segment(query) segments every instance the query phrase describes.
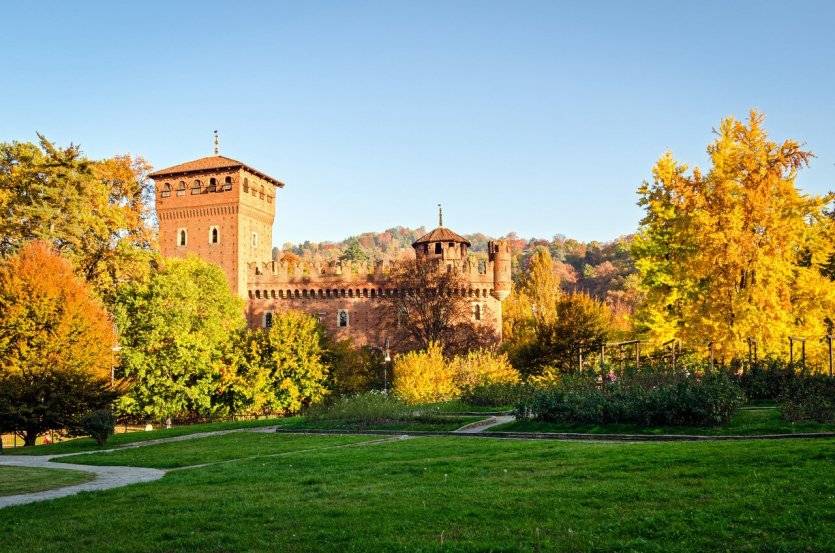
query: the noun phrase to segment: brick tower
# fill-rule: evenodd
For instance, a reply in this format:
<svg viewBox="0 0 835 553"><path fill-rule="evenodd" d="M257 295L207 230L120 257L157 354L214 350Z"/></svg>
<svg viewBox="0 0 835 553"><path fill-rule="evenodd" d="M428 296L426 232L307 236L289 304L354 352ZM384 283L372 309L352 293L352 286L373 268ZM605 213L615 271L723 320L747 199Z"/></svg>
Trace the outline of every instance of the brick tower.
<svg viewBox="0 0 835 553"><path fill-rule="evenodd" d="M183 257L191 253L224 269L232 291L242 297L247 296L247 263L268 260L272 257L272 228L275 215L276 193L283 183L239 161L218 155L217 146L215 141L215 155L198 159L156 171L150 174L156 185L156 208L159 220L160 252L165 256Z"/></svg>

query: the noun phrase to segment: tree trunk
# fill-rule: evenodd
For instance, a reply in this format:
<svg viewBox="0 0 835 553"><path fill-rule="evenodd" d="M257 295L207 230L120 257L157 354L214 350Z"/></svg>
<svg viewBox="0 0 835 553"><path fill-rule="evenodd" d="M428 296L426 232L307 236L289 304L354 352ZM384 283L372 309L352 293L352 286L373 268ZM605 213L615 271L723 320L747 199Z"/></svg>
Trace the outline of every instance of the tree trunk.
<svg viewBox="0 0 835 553"><path fill-rule="evenodd" d="M38 432L34 430L27 430L24 434L24 446L32 446L36 445L36 441L38 436Z"/></svg>

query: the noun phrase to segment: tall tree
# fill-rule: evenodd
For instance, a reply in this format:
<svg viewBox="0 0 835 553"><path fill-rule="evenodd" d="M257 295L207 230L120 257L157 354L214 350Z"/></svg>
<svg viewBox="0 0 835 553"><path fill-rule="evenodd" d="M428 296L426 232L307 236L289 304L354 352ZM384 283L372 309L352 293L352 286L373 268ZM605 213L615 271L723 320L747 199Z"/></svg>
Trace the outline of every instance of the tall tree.
<svg viewBox="0 0 835 553"><path fill-rule="evenodd" d="M129 392L120 400L119 408L127 414L159 420L164 420L188 414L210 414L218 408L214 401L218 390L227 350L245 325L242 301L232 293L222 269L192 256L185 259L166 259L158 271L146 282L134 282L119 288L114 307L121 343L121 363L118 374L132 384Z"/></svg>
<svg viewBox="0 0 835 553"><path fill-rule="evenodd" d="M26 244L0 264L0 426L22 433L27 445L33 444L38 435L48 430L70 429L85 412L106 406L114 397L108 389L114 360L115 337L109 316L86 284L74 274L72 266L44 242L37 241Z"/></svg>
<svg viewBox="0 0 835 553"><path fill-rule="evenodd" d="M38 239L50 242L57 251L71 261L80 275L93 285L103 298L110 302L119 282L146 275L153 248L153 240L149 211L149 182L146 178L148 164L140 158L119 156L99 161L89 160L75 144L61 149L39 134L39 143L20 142L0 143L0 231L0 256L12 254L29 241Z"/></svg>
<svg viewBox="0 0 835 553"><path fill-rule="evenodd" d="M377 319L380 332L393 338L392 347L401 351L421 349L426 350L431 343L439 344L446 354L460 353L481 347L491 347L498 339L487 326L473 321L471 302L466 293L470 285L460 272L441 270L439 265L431 261L408 259L391 265L388 282L392 292L382 296ZM481 319L486 319L491 314L482 312Z"/></svg>
<svg viewBox="0 0 835 553"><path fill-rule="evenodd" d="M812 154L790 139L780 143L769 140L763 128L763 115L752 111L747 124L728 117L722 121L715 140L707 149L712 164L706 175L697 168L690 173L667 152L653 168L653 181L639 187L640 203L646 211L633 250L646 299L638 319L655 343L675 338L695 347L703 347L710 339L718 356L728 359L741 356L747 348L745 341L749 336L757 340L761 353L783 353L790 335L820 336L826 333L825 321L835 306L835 288L822 273L831 250L825 243L832 238L832 224L823 211L833 196L802 195L794 182L798 171L809 164Z"/></svg>

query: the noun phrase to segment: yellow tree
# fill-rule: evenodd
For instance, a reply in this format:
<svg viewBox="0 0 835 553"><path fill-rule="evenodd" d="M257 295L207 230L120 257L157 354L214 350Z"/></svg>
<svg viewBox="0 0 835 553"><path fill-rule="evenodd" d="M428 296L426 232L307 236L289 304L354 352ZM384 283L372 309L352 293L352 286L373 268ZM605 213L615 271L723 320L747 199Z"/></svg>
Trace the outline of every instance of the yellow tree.
<svg viewBox="0 0 835 553"><path fill-rule="evenodd" d="M33 444L37 435L51 429L72 429L84 412L107 406L114 396L109 388L115 338L112 322L99 301L84 282L74 274L72 266L44 242L36 241L23 246L18 253L6 259L0 266L0 427L24 434L26 445Z"/></svg>
<svg viewBox="0 0 835 553"><path fill-rule="evenodd" d="M645 183L639 188L640 204L647 210L633 249L646 300L638 318L655 343L676 338L693 347L703 347L711 340L719 358L730 359L745 355L749 336L757 341L760 353L785 353L789 335L821 336L826 333L826 321L835 306L835 290L831 281L821 274L830 252L825 239L832 236L832 225L824 210L833 197L802 194L795 185L797 171L808 164L813 155L791 139L780 143L769 140L763 128L763 115L752 111L747 124L731 118L723 119L714 142L707 149L712 166L705 175L697 168L690 173L667 152L653 168L653 183Z"/></svg>

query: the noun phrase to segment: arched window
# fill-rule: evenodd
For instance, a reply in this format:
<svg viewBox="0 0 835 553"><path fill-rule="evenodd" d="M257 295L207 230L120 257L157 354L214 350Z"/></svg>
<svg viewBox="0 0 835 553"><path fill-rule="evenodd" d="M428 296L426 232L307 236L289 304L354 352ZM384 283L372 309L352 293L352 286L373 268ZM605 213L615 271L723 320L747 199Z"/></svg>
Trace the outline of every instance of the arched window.
<svg viewBox="0 0 835 553"><path fill-rule="evenodd" d="M245 193L249 191L249 187L248 178L245 177L243 180L243 192L245 192Z"/></svg>
<svg viewBox="0 0 835 553"><path fill-rule="evenodd" d="M186 229L179 229L178 232L177 244L181 247L185 247L187 244L187 233Z"/></svg>
<svg viewBox="0 0 835 553"><path fill-rule="evenodd" d="M481 308L480 304L475 304L474 309L474 313L473 313L475 321L480 321L481 319Z"/></svg>
<svg viewBox="0 0 835 553"><path fill-rule="evenodd" d="M232 189L232 177L230 176L226 176L224 180L223 191L228 191Z"/></svg>
<svg viewBox="0 0 835 553"><path fill-rule="evenodd" d="M217 182L216 178L212 177L214 178L210 178L208 190L210 192L216 192L217 190Z"/></svg>
<svg viewBox="0 0 835 553"><path fill-rule="evenodd" d="M170 183L166 182L163 186L161 190L161 197L166 198L171 196L171 187Z"/></svg>
<svg viewBox="0 0 835 553"><path fill-rule="evenodd" d="M210 226L209 239L209 243L212 244L218 244L219 242L219 230L217 226L212 226L211 228Z"/></svg>
<svg viewBox="0 0 835 553"><path fill-rule="evenodd" d="M264 315L264 322L263 324L264 328L268 329L272 327L273 323L273 313L271 312L266 312Z"/></svg>
<svg viewBox="0 0 835 553"><path fill-rule="evenodd" d="M184 181L180 181L177 187L176 194L178 196L184 196L186 193L186 184Z"/></svg>
<svg viewBox="0 0 835 553"><path fill-rule="evenodd" d="M191 194L193 195L200 194L202 190L202 185L200 181L201 180L194 180L194 181L191 188Z"/></svg>
<svg viewBox="0 0 835 553"><path fill-rule="evenodd" d="M343 309L338 311L337 318L337 323L339 327L349 327L349 315L347 311Z"/></svg>
<svg viewBox="0 0 835 553"><path fill-rule="evenodd" d="M259 193L259 197L262 201L264 199L265 195L265 189L263 185L260 188Z"/></svg>

